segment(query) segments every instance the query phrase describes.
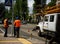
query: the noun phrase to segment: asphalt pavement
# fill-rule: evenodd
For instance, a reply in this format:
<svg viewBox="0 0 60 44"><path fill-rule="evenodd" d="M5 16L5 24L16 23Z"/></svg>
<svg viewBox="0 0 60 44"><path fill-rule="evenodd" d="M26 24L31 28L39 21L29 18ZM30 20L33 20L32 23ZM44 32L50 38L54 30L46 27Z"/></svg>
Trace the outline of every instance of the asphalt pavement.
<svg viewBox="0 0 60 44"><path fill-rule="evenodd" d="M13 39L13 41L16 39L17 41L13 42L10 41L12 43L14 44L14 43L17 42L17 44L21 43L22 44L22 41L19 41L19 39L23 38L22 39L25 39L24 41L26 40L32 44L45 44L45 41L46 39L42 37L40 37L37 35L37 32L34 32L32 30L37 24L26 24L21 26L21 28L20 28L20 38L19 39L17 39L15 37L13 37L13 33L12 32L14 31L12 30L12 26L10 25L8 29L8 36L6 40L8 39L8 43L10 39ZM2 34L2 39L1 39L1 37L0 37L0 41L3 41L4 44L5 39L3 39L3 34ZM0 28L4 31L3 25L0 25ZM10 35L12 35L11 37ZM17 41L19 41L18 43ZM7 44L7 42L5 42ZM25 44L24 42L23 44ZM1 43L2 44L2 42ZM2 40L3 39L3 40Z"/></svg>

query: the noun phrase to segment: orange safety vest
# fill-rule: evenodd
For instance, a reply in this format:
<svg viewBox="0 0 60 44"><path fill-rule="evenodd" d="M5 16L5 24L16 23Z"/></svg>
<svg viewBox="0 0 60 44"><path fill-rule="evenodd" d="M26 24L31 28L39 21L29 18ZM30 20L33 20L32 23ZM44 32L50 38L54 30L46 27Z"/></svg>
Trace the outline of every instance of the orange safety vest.
<svg viewBox="0 0 60 44"><path fill-rule="evenodd" d="M4 27L8 27L7 20L6 18L4 21Z"/></svg>
<svg viewBox="0 0 60 44"><path fill-rule="evenodd" d="M21 25L21 21L19 20L15 20L14 23L15 28L16 27L20 27Z"/></svg>

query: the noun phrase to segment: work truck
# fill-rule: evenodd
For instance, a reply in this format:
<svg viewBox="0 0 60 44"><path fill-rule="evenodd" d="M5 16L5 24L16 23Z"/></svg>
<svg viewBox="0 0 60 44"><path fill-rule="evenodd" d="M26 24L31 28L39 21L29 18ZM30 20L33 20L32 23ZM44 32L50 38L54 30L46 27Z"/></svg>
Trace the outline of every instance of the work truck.
<svg viewBox="0 0 60 44"><path fill-rule="evenodd" d="M35 30L38 30L38 35L40 36L48 34L48 35L53 37L57 35L60 36L60 13L54 13L52 14L48 14L44 16L43 21L38 23L38 24L35 28Z"/></svg>

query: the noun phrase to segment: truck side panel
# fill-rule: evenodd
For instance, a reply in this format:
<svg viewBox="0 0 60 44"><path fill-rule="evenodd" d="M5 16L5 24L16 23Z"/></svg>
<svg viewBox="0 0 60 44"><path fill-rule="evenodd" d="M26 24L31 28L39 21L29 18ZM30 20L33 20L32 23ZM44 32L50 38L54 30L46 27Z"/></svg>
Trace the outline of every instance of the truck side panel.
<svg viewBox="0 0 60 44"><path fill-rule="evenodd" d="M56 31L55 26L56 28L56 15L50 15L48 26L48 29L51 31L55 32Z"/></svg>

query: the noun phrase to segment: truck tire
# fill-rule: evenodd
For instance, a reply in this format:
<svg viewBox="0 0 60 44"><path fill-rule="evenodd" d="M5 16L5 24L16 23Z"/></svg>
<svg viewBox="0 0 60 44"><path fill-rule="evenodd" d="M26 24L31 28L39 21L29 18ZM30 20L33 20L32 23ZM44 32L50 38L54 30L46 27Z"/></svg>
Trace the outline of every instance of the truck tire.
<svg viewBox="0 0 60 44"><path fill-rule="evenodd" d="M42 36L41 31L39 31L38 34L38 36Z"/></svg>
<svg viewBox="0 0 60 44"><path fill-rule="evenodd" d="M38 32L39 30L38 35L38 36L42 37L42 34L39 28Z"/></svg>

